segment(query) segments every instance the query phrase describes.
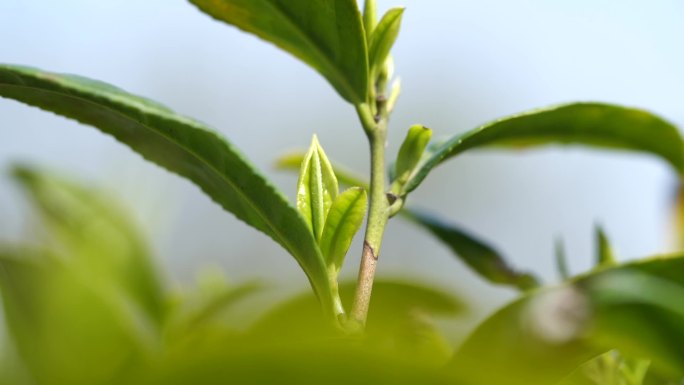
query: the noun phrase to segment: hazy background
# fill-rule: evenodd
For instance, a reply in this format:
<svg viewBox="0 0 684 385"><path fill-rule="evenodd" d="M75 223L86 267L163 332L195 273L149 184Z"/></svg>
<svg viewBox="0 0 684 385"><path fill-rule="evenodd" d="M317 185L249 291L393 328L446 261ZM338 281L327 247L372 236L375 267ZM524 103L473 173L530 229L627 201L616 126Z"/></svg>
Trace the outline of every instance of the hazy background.
<svg viewBox="0 0 684 385"><path fill-rule="evenodd" d="M433 128L436 136L452 135L506 114L566 101L602 101L646 108L681 126L684 122L681 104L684 87L684 51L682 47L684 4L680 1L436 1L404 0L407 9L401 35L394 52L404 91L391 126L389 153L393 157L408 126L420 122ZM273 171L273 159L284 151L307 146L313 133L317 133L329 156L365 174L368 160L366 143L351 106L342 101L317 73L270 45L212 20L184 1L0 0L0 62L23 64L100 79L161 102L212 125L232 141L292 198L297 177ZM410 199L410 204L428 208L492 241L518 268L531 270L550 281L556 280L553 259L554 238L564 238L573 272L587 270L593 257L593 226L603 224L622 258L628 259L668 250L669 203L675 184L674 172L655 158L570 148L552 148L529 152L481 152L464 155L437 169ZM293 259L266 237L223 212L191 184L143 160L127 148L95 130L7 100L0 100L0 242L31 238L32 228L28 208L5 174L12 162L23 161L60 171L105 188L128 205L152 243L157 257L174 281L189 281L201 266L220 266L232 280L274 279L284 286L303 288L306 282ZM490 287L468 271L435 241L399 219L389 226L378 273L385 275L415 277L494 306L512 295L508 290ZM355 277L360 251L358 240L346 262L344 275ZM379 1L383 10L396 2Z"/></svg>

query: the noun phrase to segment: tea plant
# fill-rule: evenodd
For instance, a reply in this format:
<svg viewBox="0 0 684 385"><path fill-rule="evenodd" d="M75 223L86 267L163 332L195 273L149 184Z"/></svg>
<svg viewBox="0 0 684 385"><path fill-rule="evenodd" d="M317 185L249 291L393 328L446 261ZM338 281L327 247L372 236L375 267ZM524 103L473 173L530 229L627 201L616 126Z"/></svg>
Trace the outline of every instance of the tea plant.
<svg viewBox="0 0 684 385"><path fill-rule="evenodd" d="M112 136L148 160L193 182L224 209L274 240L293 256L307 277L325 318L318 316L307 299L295 300L254 325L255 338L235 338L236 331L207 334L217 340L210 344L195 332L214 312L253 290L249 287L229 291L186 313L170 311L166 303L169 298L147 260L147 252L122 219L92 194L24 168L16 174L32 194L68 259L50 249L3 252L1 284L10 329L31 380L40 383L187 383L237 378L257 383L283 377L258 372L258 362L272 369L287 366L285 378L305 378L310 382L475 383L519 384L580 383L598 378L617 383L665 382L684 378L684 312L679 299L684 291L684 257L672 256L616 266L604 233L598 231L597 269L556 287L541 288L539 279L510 267L497 251L479 238L430 214L405 207L408 199L435 167L467 151L488 147L525 148L554 144L572 144L640 152L659 157L680 174L684 169L684 148L678 130L666 120L642 110L600 103L576 103L542 108L498 120L435 142L430 129L419 124L409 128L397 156L390 164L385 150L391 115L402 88L394 77L391 50L399 34L404 8L392 8L378 19L374 0L365 0L362 13L355 0L191 0L202 12L276 45L314 68L356 112L370 148L369 177L357 177L329 160L315 135L308 152L280 158L281 167L300 170L294 205L228 141L203 123L177 114L154 102L98 81L13 65L0 65L0 95L91 125ZM384 282L377 289L392 288L372 301L380 310L375 326L367 320L387 221L398 215L417 224L444 243L476 273L493 283L517 287L523 295L481 324L453 354L431 325L401 303L417 298L433 313L458 309L457 301L409 285ZM353 287L339 282L339 273L354 237L365 219L366 224L358 278ZM275 329L279 331L273 339L285 341L290 350L286 355L277 344L264 351L257 349ZM69 338L80 335L79 322L113 326L95 330L74 344ZM86 322L72 316L80 305L103 307ZM420 355L404 370L389 374L384 366L406 362L412 352ZM314 347L297 344L281 331L286 328L300 340L310 339ZM73 351L72 359L55 354L57 347ZM346 368L331 380L323 369ZM40 294L28 305L22 298L33 292ZM85 357L89 365L82 373L76 369ZM198 357L190 357L185 350L198 348ZM219 347L222 341L232 348L230 352ZM82 233L83 229L98 228L102 231ZM397 356L387 353L399 345ZM62 314L55 321L45 315ZM156 360L154 350L165 351ZM298 372L304 366L318 369ZM52 328L68 331L54 334Z"/></svg>

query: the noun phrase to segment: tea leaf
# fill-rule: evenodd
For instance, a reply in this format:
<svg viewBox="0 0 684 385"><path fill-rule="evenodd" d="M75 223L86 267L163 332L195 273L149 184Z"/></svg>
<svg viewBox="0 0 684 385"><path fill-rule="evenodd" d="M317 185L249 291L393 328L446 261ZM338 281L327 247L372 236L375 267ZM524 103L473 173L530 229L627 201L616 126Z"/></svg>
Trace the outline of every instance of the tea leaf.
<svg viewBox="0 0 684 385"><path fill-rule="evenodd" d="M414 125L409 130L405 139L400 148L394 168L394 178L401 184L405 183L411 173L420 160L432 136L432 130L422 125Z"/></svg>
<svg viewBox="0 0 684 385"><path fill-rule="evenodd" d="M414 209L404 209L402 213L404 217L424 228L451 249L458 258L484 279L492 283L512 286L522 290L527 290L538 286L538 280L530 274L518 272L511 268L499 252L482 241L451 224L447 224L428 214Z"/></svg>
<svg viewBox="0 0 684 385"><path fill-rule="evenodd" d="M101 274L83 274L75 264L68 265L60 262L61 258L47 251L0 248L0 289L2 293L3 316L24 365L29 369L33 383L48 384L72 384L77 385L102 384L111 381L123 383L121 368L144 357L148 348L158 346L159 333L140 312L135 311L121 291L97 281Z"/></svg>
<svg viewBox="0 0 684 385"><path fill-rule="evenodd" d="M358 176L354 172L342 167L335 163L331 162L332 167L339 184L350 187L354 186L358 186L366 188L368 186L368 182L363 180L363 177ZM302 162L303 162L307 154L303 151L293 151L293 152L280 156L276 161L275 167L280 170L296 171L300 171Z"/></svg>
<svg viewBox="0 0 684 385"><path fill-rule="evenodd" d="M373 31L369 43L369 59L371 79L374 79L383 67L398 36L404 9L404 7L390 9L382 18Z"/></svg>
<svg viewBox="0 0 684 385"><path fill-rule="evenodd" d="M178 115L167 108L143 98L132 95L110 85L79 77L51 73L24 67L0 65L0 96L13 99L91 125L112 136L149 160L192 181L217 203L243 221L271 237L293 255L307 275L315 291L327 309L333 309L330 288L322 255L305 222L284 196L256 169L252 166L234 146L208 127L194 120Z"/></svg>
<svg viewBox="0 0 684 385"><path fill-rule="evenodd" d="M317 137L314 134L310 148L303 160L297 185L297 207L309 226L316 240L320 240L323 229L328 212L337 196L339 188L335 174L329 161L318 141Z"/></svg>
<svg viewBox="0 0 684 385"><path fill-rule="evenodd" d="M477 384L497 383L511 385L556 383L584 363L605 352L616 349L627 357L652 359L654 371L674 379L684 377L684 329L684 306L681 300L684 295L684 256L679 255L662 258L658 258L606 268L578 278L569 284L533 292L498 311L477 328L454 357L451 368L470 383ZM496 371L483 370L496 367Z"/></svg>
<svg viewBox="0 0 684 385"><path fill-rule="evenodd" d="M429 147L425 159L411 176L404 189L404 194L413 191L425 178L432 169L446 160L468 150L491 146L499 146L522 148L552 144L578 144L611 149L629 150L648 153L662 158L680 173L684 171L684 150L681 137L676 127L670 123L651 113L642 110L598 103L577 103L540 109L497 120Z"/></svg>
<svg viewBox="0 0 684 385"><path fill-rule="evenodd" d="M122 209L104 192L88 189L80 185L25 166L18 166L13 169L15 178L29 194L32 200L58 249L68 258L64 263L68 264L74 269L81 269L83 274L94 277L98 284L112 286L115 290L125 292L127 297L139 306L157 325L161 324L166 312L166 299L163 293L163 287L152 262L150 253L142 238Z"/></svg>
<svg viewBox="0 0 684 385"><path fill-rule="evenodd" d="M329 268L333 268L335 272L339 272L342 266L343 262L354 236L361 226L366 213L367 201L367 195L365 189L358 187L354 187L347 190L338 196L334 202L328 214L323 231L320 243L321 250L325 258Z"/></svg>
<svg viewBox="0 0 684 385"><path fill-rule="evenodd" d="M326 78L343 98L354 104L365 102L368 91L368 55L365 34L359 9L356 0L189 0L197 7L214 18L235 26L246 32L251 33L267 41L292 54L315 69Z"/></svg>

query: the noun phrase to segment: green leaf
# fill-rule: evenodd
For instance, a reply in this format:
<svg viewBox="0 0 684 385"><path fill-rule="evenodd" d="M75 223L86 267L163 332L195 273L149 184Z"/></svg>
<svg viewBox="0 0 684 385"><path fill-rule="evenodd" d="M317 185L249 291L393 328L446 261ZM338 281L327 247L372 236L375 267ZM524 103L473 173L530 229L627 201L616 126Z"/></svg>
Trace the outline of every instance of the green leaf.
<svg viewBox="0 0 684 385"><path fill-rule="evenodd" d="M401 24L402 18L405 8L401 7L391 9L385 14L377 25L373 30L369 43L369 61L371 78L374 79L376 75L380 73L381 69L383 68L393 46L398 36Z"/></svg>
<svg viewBox="0 0 684 385"><path fill-rule="evenodd" d="M443 290L418 283L379 277L374 282L372 302L369 312L366 333L370 335L379 335L394 332L394 327L417 312L437 316L452 317L463 313L467 307L462 300ZM281 338L298 342L327 340L331 337L335 337L337 332L321 321L320 309L316 306L315 299L308 293L303 293L273 308L252 326L250 334L268 340ZM342 300L346 306L351 305L355 293L356 281L340 282L339 289ZM283 334L282 330L288 330L287 336Z"/></svg>
<svg viewBox="0 0 684 385"><path fill-rule="evenodd" d="M354 236L361 226L366 213L367 201L367 195L365 190L359 187L355 187L347 190L338 196L334 202L328 214L325 224L320 242L320 248L326 260L328 267L333 269L336 273L340 271L345 257L350 246Z"/></svg>
<svg viewBox="0 0 684 385"><path fill-rule="evenodd" d="M536 287L538 283L537 279L530 274L518 272L509 266L501 254L496 250L482 241L453 225L442 222L432 215L413 209L405 209L401 212L405 218L422 227L441 241L448 247L470 268L484 279L492 283L512 286L522 290L526 290Z"/></svg>
<svg viewBox="0 0 684 385"><path fill-rule="evenodd" d="M610 243L607 236L602 227L598 226L596 228L596 246L597 250L596 257L596 267L603 267L617 264L617 259Z"/></svg>
<svg viewBox="0 0 684 385"><path fill-rule="evenodd" d="M28 193L48 229L48 233L57 244L54 248L61 251L67 259L63 262L76 269L80 269L83 274L97 277L98 284L115 286L116 290L124 291L127 297L160 326L166 311L166 300L161 282L152 262L150 253L141 236L122 208L111 198L103 192L87 188L62 178L24 166L18 166L14 168L14 177Z"/></svg>
<svg viewBox="0 0 684 385"><path fill-rule="evenodd" d="M414 125L409 130L406 137L399 150L394 170L394 179L400 184L404 184L407 180L413 170L419 162L432 136L432 130L422 125Z"/></svg>
<svg viewBox="0 0 684 385"><path fill-rule="evenodd" d="M368 55L364 30L360 13L356 0L190 0L199 9L217 19L233 25L272 43L297 57L315 69L326 78L343 98L354 104L365 102L368 91Z"/></svg>
<svg viewBox="0 0 684 385"><path fill-rule="evenodd" d="M410 178L404 189L404 194L413 191L425 178L432 169L446 160L467 150L490 146L527 147L554 144L579 144L598 147L645 152L662 158L680 173L684 171L684 150L681 137L676 127L657 116L646 111L599 103L576 103L540 109L497 120L429 147L425 158Z"/></svg>
<svg viewBox="0 0 684 385"><path fill-rule="evenodd" d="M56 74L18 66L0 65L0 96L17 100L96 127L125 144L148 160L157 164L192 181L217 203L243 221L271 237L293 255L307 275L315 291L326 309L333 309L333 301L322 255L305 222L284 196L228 142L217 133L199 122L176 114L167 108L104 83L78 77Z"/></svg>
<svg viewBox="0 0 684 385"><path fill-rule="evenodd" d="M316 240L320 240L327 214L337 196L339 188L336 176L331 165L316 136L314 134L310 148L303 160L297 185L297 208L309 226Z"/></svg>
<svg viewBox="0 0 684 385"><path fill-rule="evenodd" d="M598 270L561 286L532 292L495 313L477 328L455 355L451 367L454 373L473 384L554 384L574 371L581 365L600 354L617 349L624 357L651 359L656 372L674 379L684 377L684 305L681 300L684 295L684 256L662 257ZM485 368L498 368L494 372Z"/></svg>
<svg viewBox="0 0 684 385"><path fill-rule="evenodd" d="M0 248L0 289L2 293L3 318L7 323L11 338L32 378L31 384L66 384L83 385L126 382L121 379L121 370L134 362L141 362L149 353L149 349L159 346L160 335L144 316L134 308L120 290L100 284L101 272L86 274L75 265L62 263L62 257L42 250L12 249Z"/></svg>

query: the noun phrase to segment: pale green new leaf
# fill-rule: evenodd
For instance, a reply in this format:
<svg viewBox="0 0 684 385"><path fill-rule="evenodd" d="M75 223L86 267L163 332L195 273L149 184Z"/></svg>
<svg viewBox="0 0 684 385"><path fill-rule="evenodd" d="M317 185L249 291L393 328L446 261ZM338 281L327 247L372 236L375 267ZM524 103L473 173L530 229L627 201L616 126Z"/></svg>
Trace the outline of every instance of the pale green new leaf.
<svg viewBox="0 0 684 385"><path fill-rule="evenodd" d="M374 29L369 42L369 55L370 73L372 77L378 74L383 67L398 36L404 11L403 7L391 8L383 17Z"/></svg>
<svg viewBox="0 0 684 385"><path fill-rule="evenodd" d="M353 172L332 162L331 163L332 167L339 183L340 184L350 187L355 186L367 187L369 182L362 180L364 179ZM306 156L306 152L302 151L293 151L293 152L280 156L276 161L275 167L281 170L296 171L300 171L302 162L303 162Z"/></svg>
<svg viewBox="0 0 684 385"><path fill-rule="evenodd" d="M404 188L404 194L413 191L425 178L432 169L446 160L468 150L491 146L503 146L519 148L552 144L576 144L613 149L629 150L647 153L660 157L680 173L684 171L684 149L681 136L675 126L650 112L637 109L598 103L576 103L540 109L497 120L429 147L425 158L411 176Z"/></svg>
<svg viewBox="0 0 684 385"><path fill-rule="evenodd" d="M332 300L323 257L305 222L284 196L231 144L205 125L189 118L178 115L167 108L140 97L132 95L110 85L79 77L50 73L30 68L6 65L0 65L0 96L17 100L93 126L112 136L149 160L192 181L217 203L240 219L271 237L294 256L307 275L315 291L328 311L332 309Z"/></svg>
<svg viewBox="0 0 684 385"><path fill-rule="evenodd" d="M368 55L364 29L356 0L190 0L199 9L217 19L233 25L244 31L254 34L292 54L315 69L326 78L343 98L354 104L365 102L368 91Z"/></svg>
<svg viewBox="0 0 684 385"><path fill-rule="evenodd" d="M432 136L432 130L422 125L414 125L409 130L405 139L402 144L398 153L395 165L394 174L399 183L404 183L420 160Z"/></svg>
<svg viewBox="0 0 684 385"><path fill-rule="evenodd" d="M367 201L367 195L365 189L358 187L353 187L340 194L334 202L328 214L320 241L320 248L329 268L333 268L338 273L341 268L354 236L361 226L366 213Z"/></svg>
<svg viewBox="0 0 684 385"><path fill-rule="evenodd" d="M327 214L337 196L339 189L338 182L332 167L316 136L314 134L310 148L301 164L299 179L297 185L297 208L309 226L316 240L320 240Z"/></svg>

